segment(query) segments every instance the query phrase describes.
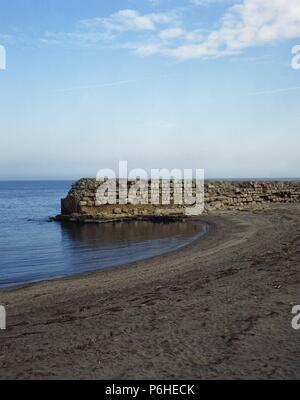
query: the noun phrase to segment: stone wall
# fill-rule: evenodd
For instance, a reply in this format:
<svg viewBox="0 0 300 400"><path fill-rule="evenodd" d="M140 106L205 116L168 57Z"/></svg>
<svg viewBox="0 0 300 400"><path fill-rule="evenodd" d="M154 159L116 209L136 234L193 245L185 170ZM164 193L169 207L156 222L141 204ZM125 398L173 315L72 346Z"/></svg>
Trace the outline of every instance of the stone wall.
<svg viewBox="0 0 300 400"><path fill-rule="evenodd" d="M98 182L94 179L81 179L73 185L68 195L61 203L61 219L88 220L86 219L101 220L140 217L170 217L183 216L186 205L182 205L174 204L174 194L175 188L178 183L170 181L171 191L170 204L166 205L161 204L162 199L166 196L166 192L162 186L156 187L160 197L160 205L144 204L119 204L119 195L121 195L122 181L120 187L118 180L116 183L116 190L111 192L110 196L116 195L117 204L112 205L108 204L104 205L97 202L96 194L97 188L104 182ZM300 202L300 181L205 181L205 212L212 212L216 210L235 210L258 209L265 208L274 203L296 203ZM128 190L134 185L135 181L128 181ZM193 181L193 192L195 195L196 185ZM150 189L148 195L150 204L151 196Z"/></svg>

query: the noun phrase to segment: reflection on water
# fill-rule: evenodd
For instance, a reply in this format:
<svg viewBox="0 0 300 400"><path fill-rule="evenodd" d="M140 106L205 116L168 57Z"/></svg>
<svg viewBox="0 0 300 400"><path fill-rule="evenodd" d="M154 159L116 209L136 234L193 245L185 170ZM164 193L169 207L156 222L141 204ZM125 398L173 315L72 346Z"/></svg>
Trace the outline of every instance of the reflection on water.
<svg viewBox="0 0 300 400"><path fill-rule="evenodd" d="M52 223L47 222L47 218L59 212L59 199L64 197L70 186L70 182L0 182L0 287L16 285L36 281L67 276L87 271L115 266L161 254L178 248L187 244L202 234L207 227L197 223L177 222L168 223L138 222L129 222L102 224L89 224L85 225Z"/></svg>
<svg viewBox="0 0 300 400"><path fill-rule="evenodd" d="M139 260L161 254L182 247L206 232L206 226L196 223L185 222L157 223L140 221L138 222L124 222L120 223L76 225L70 224L62 225L62 238L64 254L66 261L64 270L66 273L66 264L70 273L76 273L89 270L105 268Z"/></svg>
<svg viewBox="0 0 300 400"><path fill-rule="evenodd" d="M200 229L199 224L195 223L180 222L164 223L156 223L144 221L134 221L130 222L123 222L100 224L69 224L67 223L62 225L62 235L66 240L70 240L73 242L79 241L81 245L88 245L90 248L102 246L102 248L106 246L110 248L113 246L117 247L120 245L142 242L149 240L161 239L165 238L188 237L193 236L198 234Z"/></svg>

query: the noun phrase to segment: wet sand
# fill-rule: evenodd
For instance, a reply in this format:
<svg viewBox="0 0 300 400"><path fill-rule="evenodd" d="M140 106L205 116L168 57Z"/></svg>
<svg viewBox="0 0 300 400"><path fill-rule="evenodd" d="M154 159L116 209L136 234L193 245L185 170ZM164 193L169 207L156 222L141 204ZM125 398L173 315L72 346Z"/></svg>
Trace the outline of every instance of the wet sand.
<svg viewBox="0 0 300 400"><path fill-rule="evenodd" d="M5 379L136 379L166 378L223 379L290 379L300 378L300 331L291 329L292 306L300 303L300 205L282 205L267 210L235 213L224 212L201 218L212 226L207 236L178 251L113 269L90 273L76 277L40 283L22 288L0 290L0 303L7 308L7 331L0 331L0 378Z"/></svg>

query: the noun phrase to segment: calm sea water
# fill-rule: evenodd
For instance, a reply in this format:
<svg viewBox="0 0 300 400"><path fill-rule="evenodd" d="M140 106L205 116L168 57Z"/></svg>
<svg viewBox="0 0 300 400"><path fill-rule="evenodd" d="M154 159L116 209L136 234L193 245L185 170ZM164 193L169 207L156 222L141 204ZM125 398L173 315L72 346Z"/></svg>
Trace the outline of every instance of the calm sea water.
<svg viewBox="0 0 300 400"><path fill-rule="evenodd" d="M7 287L37 281L73 275L86 271L111 267L161 254L184 246L204 233L205 227L195 223L177 222L165 224L161 223L141 222L81 225L49 222L49 217L56 215L60 212L60 199L66 196L72 182L63 181L47 181L43 182L0 182L0 287Z"/></svg>

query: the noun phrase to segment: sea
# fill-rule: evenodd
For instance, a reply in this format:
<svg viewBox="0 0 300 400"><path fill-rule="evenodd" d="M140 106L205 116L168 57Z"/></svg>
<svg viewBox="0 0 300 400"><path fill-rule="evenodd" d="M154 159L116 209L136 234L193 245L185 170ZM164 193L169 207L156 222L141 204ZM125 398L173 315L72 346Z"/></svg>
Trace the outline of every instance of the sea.
<svg viewBox="0 0 300 400"><path fill-rule="evenodd" d="M56 279L79 274L84 272L103 269L118 266L170 252L185 246L198 238L205 233L205 226L196 222L180 222L164 223L139 221L131 222L119 222L103 224L87 224L65 223L52 221L50 218L60 213L60 199L66 196L73 181L2 181L0 185L0 288L24 285L39 281Z"/></svg>

